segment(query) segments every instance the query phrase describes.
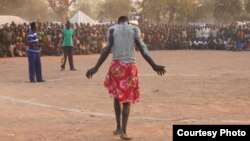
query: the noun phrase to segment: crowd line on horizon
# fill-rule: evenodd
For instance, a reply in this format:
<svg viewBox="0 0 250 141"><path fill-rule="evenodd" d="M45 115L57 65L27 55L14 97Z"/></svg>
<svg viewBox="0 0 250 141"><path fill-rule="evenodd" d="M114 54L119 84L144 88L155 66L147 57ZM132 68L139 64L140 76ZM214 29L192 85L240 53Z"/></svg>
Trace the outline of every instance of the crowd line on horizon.
<svg viewBox="0 0 250 141"><path fill-rule="evenodd" d="M189 49L224 50L250 50L250 24L241 25L231 24L226 26L222 25L205 24L203 25L188 25L190 24L182 25L176 24L172 25L164 24L152 24L145 22L139 25L141 31L141 35L149 50L166 50ZM79 55L100 53L103 47L105 46L107 30L110 25L98 25L80 24L74 23L71 28L75 29L74 46L74 54ZM26 56L26 39L29 29L29 25L25 23L23 24L17 24L13 23L3 25L0 31L0 57ZM44 23L38 22L37 25L38 31L39 45L42 55L61 55L62 53L61 48L62 36L61 32L64 27L64 24L52 23L48 22Z"/></svg>

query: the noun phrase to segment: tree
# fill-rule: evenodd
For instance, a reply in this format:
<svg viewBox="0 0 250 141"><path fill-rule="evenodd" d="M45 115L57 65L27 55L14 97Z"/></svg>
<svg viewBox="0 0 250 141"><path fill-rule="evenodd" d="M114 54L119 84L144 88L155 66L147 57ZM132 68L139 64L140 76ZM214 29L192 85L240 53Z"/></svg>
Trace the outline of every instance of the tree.
<svg viewBox="0 0 250 141"><path fill-rule="evenodd" d="M72 2L76 2L76 0L48 0L49 4L52 9L59 17L59 18L64 19L68 18L69 14L68 16L69 7L74 3Z"/></svg>
<svg viewBox="0 0 250 141"><path fill-rule="evenodd" d="M167 10L166 10L167 8L168 0L156 0L158 1L152 0L144 0L141 5L142 9L143 9L142 14L145 19L150 21L154 21L158 23L161 21L161 16L165 15L167 14ZM176 9L173 4L172 8L173 14L174 14Z"/></svg>
<svg viewBox="0 0 250 141"><path fill-rule="evenodd" d="M78 0L74 3L73 4L73 9L75 10L71 11L75 13L77 10L81 10L82 11L89 16L95 19L96 19L100 11L100 8L103 3L103 1L99 0Z"/></svg>
<svg viewBox="0 0 250 141"><path fill-rule="evenodd" d="M19 16L25 18L29 20L33 20L44 19L44 20L49 19L49 16L52 15L48 10L48 6L45 4L43 0L0 0L0 14L11 15Z"/></svg>
<svg viewBox="0 0 250 141"><path fill-rule="evenodd" d="M179 22L184 23L188 23L193 17L196 11L199 6L199 2L196 0L182 0L178 2L177 5L177 14L178 14L176 18L177 18Z"/></svg>
<svg viewBox="0 0 250 141"><path fill-rule="evenodd" d="M244 1L245 3L245 9L249 14L250 12L250 0L246 0Z"/></svg>
<svg viewBox="0 0 250 141"><path fill-rule="evenodd" d="M1 14L3 14L8 13L12 11L15 12L12 10L16 7L17 8L21 6L24 6L27 2L27 0L20 1L16 0L0 0L0 10Z"/></svg>
<svg viewBox="0 0 250 141"><path fill-rule="evenodd" d="M132 9L131 2L132 4L131 0L106 0L104 4L100 7L100 11L98 17L101 18L107 18L111 20L114 20L118 18L119 16L124 15L128 15L128 14L131 10Z"/></svg>
<svg viewBox="0 0 250 141"><path fill-rule="evenodd" d="M144 0L141 5L142 9L143 7L143 11L142 13L148 21L155 21L156 23L163 22L173 23L176 19L180 22L187 22L193 14L198 5L197 0L156 0L158 1L152 0Z"/></svg>
<svg viewBox="0 0 250 141"><path fill-rule="evenodd" d="M227 21L231 21L235 20L240 17L243 12L243 5L241 0L216 0L215 3L214 8L215 6L214 13L214 17L215 21L219 23L225 23L227 18Z"/></svg>
<svg viewBox="0 0 250 141"><path fill-rule="evenodd" d="M194 22L211 22L209 23L213 22L213 16L214 6L215 0L200 0L198 5L197 7L194 11L193 15L191 16L191 20Z"/></svg>
<svg viewBox="0 0 250 141"><path fill-rule="evenodd" d="M75 10L74 11L74 12L78 10L80 10L88 15L92 15L92 9L91 8L92 6L88 0L79 0L73 4Z"/></svg>

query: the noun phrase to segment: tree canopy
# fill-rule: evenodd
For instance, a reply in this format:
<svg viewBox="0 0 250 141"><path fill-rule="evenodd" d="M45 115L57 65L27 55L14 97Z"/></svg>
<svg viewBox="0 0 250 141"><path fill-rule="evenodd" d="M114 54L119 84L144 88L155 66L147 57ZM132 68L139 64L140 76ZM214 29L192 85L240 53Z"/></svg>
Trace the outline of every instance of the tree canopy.
<svg viewBox="0 0 250 141"><path fill-rule="evenodd" d="M47 19L47 15L54 15L48 10L48 6L42 1L44 0L0 0L0 15L11 15L20 16L27 19L32 20Z"/></svg>
<svg viewBox="0 0 250 141"><path fill-rule="evenodd" d="M103 17L106 18L113 20L122 15L128 15L132 8L131 3L133 2L130 0L106 0L100 7L100 11L98 17L101 18Z"/></svg>
<svg viewBox="0 0 250 141"><path fill-rule="evenodd" d="M151 22L158 23L164 22L165 23L177 23L198 22L202 21L203 22L224 23L237 20L250 20L250 0L150 0L136 1L136 7L133 0L0 0L0 14L4 14L21 16L28 19L37 19L37 18L45 20L52 19L64 19L70 12L72 13L78 10L81 10L85 13L93 18L98 19L106 19L113 20L122 15L129 15L130 11L136 9L141 16L143 20L147 20Z"/></svg>

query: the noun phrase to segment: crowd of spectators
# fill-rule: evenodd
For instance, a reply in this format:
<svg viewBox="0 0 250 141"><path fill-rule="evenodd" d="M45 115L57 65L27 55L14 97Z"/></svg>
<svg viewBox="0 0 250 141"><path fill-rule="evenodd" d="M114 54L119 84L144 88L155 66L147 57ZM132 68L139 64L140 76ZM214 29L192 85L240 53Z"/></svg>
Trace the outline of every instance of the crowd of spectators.
<svg viewBox="0 0 250 141"><path fill-rule="evenodd" d="M106 31L109 25L95 25L91 26L88 24L72 24L72 27L76 30L75 34L74 43L75 44L74 49L74 54L87 54L100 53L101 49L104 47ZM26 56L26 37L29 30L29 25L25 23L17 25L14 22L9 25L4 25L0 30L0 56ZM62 36L61 32L64 27L64 24L52 23L37 23L37 29L39 41L39 46L41 50L42 55L62 55L61 46L62 40Z"/></svg>
<svg viewBox="0 0 250 141"><path fill-rule="evenodd" d="M165 50L188 49L201 49L224 50L250 50L250 24L240 25L233 24L225 26L226 25L214 25L210 24L200 25L174 25L160 24L156 25L145 22L140 24L141 34L143 39L148 46L149 50ZM76 30L74 41L74 54L89 54L100 53L103 47L105 47L107 29L111 25L98 25L80 24L72 24L72 28ZM16 25L13 21L12 23L1 26L0 31L0 57L11 56L26 56L26 37L29 30L29 25L25 23ZM58 23L48 23L50 22L43 23L37 22L38 31L39 45L41 49L42 55L62 55L61 47L62 37L61 32L64 27L64 24Z"/></svg>
<svg viewBox="0 0 250 141"><path fill-rule="evenodd" d="M157 25L150 24L144 23L140 25L142 31L142 35L145 41L148 45L149 49L153 50L166 49L170 50L183 49L199 49L222 50L250 50L250 24L240 25L235 24L225 25L215 25L211 24L195 25L171 25L169 26L165 24Z"/></svg>

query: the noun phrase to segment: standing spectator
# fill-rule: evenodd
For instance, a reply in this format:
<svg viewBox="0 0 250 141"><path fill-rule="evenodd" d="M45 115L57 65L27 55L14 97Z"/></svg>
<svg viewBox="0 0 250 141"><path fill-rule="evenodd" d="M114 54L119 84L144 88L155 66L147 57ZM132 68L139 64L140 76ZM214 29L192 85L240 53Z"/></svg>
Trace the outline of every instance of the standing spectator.
<svg viewBox="0 0 250 141"><path fill-rule="evenodd" d="M12 44L13 44L13 32L11 28L9 27L7 27L5 34L5 43L7 50L8 50L11 57L14 57L14 48Z"/></svg>
<svg viewBox="0 0 250 141"><path fill-rule="evenodd" d="M72 71L76 71L75 67L74 69L73 59L73 55L72 50L73 52L73 48L74 40L73 42L75 32L76 31L69 26L71 26L70 21L67 21L66 26L66 28L62 31L63 41L62 45L64 54L64 58L62 62L61 69L62 72L65 68L65 65L67 60L67 56L68 58L71 72Z"/></svg>
<svg viewBox="0 0 250 141"><path fill-rule="evenodd" d="M42 77L42 70L40 56L40 50L38 46L38 37L37 33L36 24L37 23L33 22L30 24L31 28L28 35L28 42L29 46L28 51L29 71L29 78L31 83L34 83L35 81L35 75L36 77L37 82L45 82Z"/></svg>

